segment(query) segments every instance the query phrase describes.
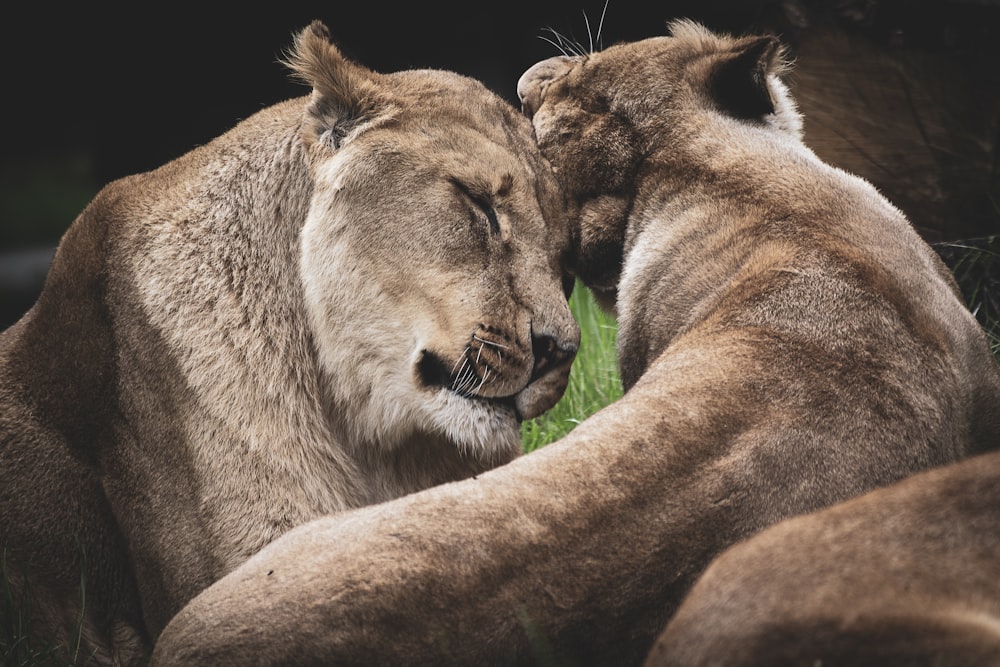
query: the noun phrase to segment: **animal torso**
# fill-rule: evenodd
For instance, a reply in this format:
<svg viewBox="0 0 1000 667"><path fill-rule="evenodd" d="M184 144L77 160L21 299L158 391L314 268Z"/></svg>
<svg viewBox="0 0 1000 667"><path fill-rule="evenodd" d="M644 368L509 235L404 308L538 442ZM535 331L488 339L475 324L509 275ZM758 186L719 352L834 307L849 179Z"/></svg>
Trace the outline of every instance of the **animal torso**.
<svg viewBox="0 0 1000 667"><path fill-rule="evenodd" d="M300 34L290 64L315 92L263 110L219 138L154 171L109 183L82 213L62 239L43 293L34 308L0 339L0 542L14 603L0 608L0 622L25 633L21 646L49 644L58 656L79 633L82 650L100 662L134 662L184 602L283 532L311 518L381 501L483 472L520 454L519 422L551 407L562 393L579 336L563 291L562 256L569 240L551 173L532 143L528 122L481 84L453 73L424 70L381 75L344 59L330 43L324 27L315 23Z"/></svg>

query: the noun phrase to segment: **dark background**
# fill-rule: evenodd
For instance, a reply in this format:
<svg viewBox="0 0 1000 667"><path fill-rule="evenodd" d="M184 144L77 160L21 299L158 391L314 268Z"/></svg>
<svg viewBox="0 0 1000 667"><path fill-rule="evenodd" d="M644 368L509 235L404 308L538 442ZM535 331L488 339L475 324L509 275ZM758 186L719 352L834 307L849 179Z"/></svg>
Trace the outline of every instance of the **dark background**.
<svg viewBox="0 0 1000 667"><path fill-rule="evenodd" d="M515 104L516 78L536 61L557 54L550 28L589 47L588 27L596 35L604 0L511 0L500 3L277 2L249 5L139 3L124 7L30 5L0 22L3 51L3 135L0 153L0 328L8 326L34 299L49 256L68 224L103 184L120 176L153 168L211 139L265 106L309 91L291 80L278 59L296 32L315 18L324 20L344 53L379 72L418 67L448 68L477 78ZM603 45L663 34L667 20L687 16L726 32L775 32L788 43L796 63L789 80L806 118L806 140L823 159L868 178L909 215L917 228L931 243L1000 234L1000 148L1000 0L743 0L638 2L610 0L600 37Z"/></svg>

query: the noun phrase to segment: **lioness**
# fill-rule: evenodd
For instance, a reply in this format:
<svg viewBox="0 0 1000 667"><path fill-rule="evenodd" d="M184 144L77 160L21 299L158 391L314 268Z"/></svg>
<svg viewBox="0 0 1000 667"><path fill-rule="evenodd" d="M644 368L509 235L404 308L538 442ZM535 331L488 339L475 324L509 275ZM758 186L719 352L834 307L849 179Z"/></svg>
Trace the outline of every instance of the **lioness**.
<svg viewBox="0 0 1000 667"><path fill-rule="evenodd" d="M38 304L0 338L0 546L11 591L0 606L4 636L26 629L31 635L11 652L42 648L103 662L130 662L146 650L170 617L191 597L286 530L314 517L380 501L485 471L520 454L519 422L552 407L564 390L580 333L565 300L562 260L570 239L557 186L535 145L529 120L477 81L449 72L421 70L381 75L342 57L318 21L299 33L287 61L313 94L264 109L219 138L156 170L114 182L103 189L64 235Z"/></svg>
<svg viewBox="0 0 1000 667"><path fill-rule="evenodd" d="M153 655L157 665L234 663L277 664L529 663L638 664L699 573L724 548L783 518L816 509L995 445L1000 433L1000 368L943 263L897 211L866 182L822 163L801 141L799 117L781 80L781 46L772 36L732 38L680 21L669 36L622 44L586 56L553 58L534 65L519 79L518 92L569 203L577 251L575 271L596 291L616 301L624 397L583 422L565 438L486 474L295 528L195 598L166 628Z"/></svg>
<svg viewBox="0 0 1000 667"><path fill-rule="evenodd" d="M996 666L1000 660L1000 452L992 452L927 471L813 514L788 519L729 549L712 563L687 597L649 654L648 665L763 667L794 665L834 667Z"/></svg>

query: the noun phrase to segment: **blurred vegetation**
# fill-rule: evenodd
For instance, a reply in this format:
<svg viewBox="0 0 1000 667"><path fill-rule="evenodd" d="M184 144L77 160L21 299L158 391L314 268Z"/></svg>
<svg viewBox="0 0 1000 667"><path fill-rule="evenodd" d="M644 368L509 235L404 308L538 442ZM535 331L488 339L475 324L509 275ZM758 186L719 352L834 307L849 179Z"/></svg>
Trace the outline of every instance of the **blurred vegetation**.
<svg viewBox="0 0 1000 667"><path fill-rule="evenodd" d="M66 156L57 160L26 161L16 166L4 163L0 168L0 252L23 248L53 247L77 215L96 194L99 188L93 176L93 165L90 157L81 153Z"/></svg>
<svg viewBox="0 0 1000 667"><path fill-rule="evenodd" d="M570 431L584 419L623 394L617 369L616 346L617 325L614 317L601 309L596 303L590 290L578 281L570 298L570 307L580 325L581 331L580 349L571 371L567 390L560 402L551 410L535 419L522 423L522 435L523 447L526 452L558 439Z"/></svg>
<svg viewBox="0 0 1000 667"><path fill-rule="evenodd" d="M1000 359L1000 234L982 238L935 244L935 248L951 269L965 297L971 311L983 326L989 339L994 354Z"/></svg>

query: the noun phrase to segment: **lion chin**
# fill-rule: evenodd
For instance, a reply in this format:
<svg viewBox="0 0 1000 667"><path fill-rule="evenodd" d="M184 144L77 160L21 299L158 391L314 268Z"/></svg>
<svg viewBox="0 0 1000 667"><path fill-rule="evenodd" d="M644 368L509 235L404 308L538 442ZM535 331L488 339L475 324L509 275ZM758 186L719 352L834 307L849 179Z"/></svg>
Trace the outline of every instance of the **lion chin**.
<svg viewBox="0 0 1000 667"><path fill-rule="evenodd" d="M575 344L563 349L549 341L540 344L536 341L532 346L533 353L526 363L515 354L508 354L509 364L499 363L503 356L494 356L495 366L489 365L490 351L500 349L501 343L481 344L478 351L470 344L449 373L439 355L427 350L420 350L416 364L416 376L430 394L427 406L429 421L434 428L469 454L481 458L505 461L517 455L521 448L520 423L526 419L531 419L551 409L563 395L567 385L569 367L575 353ZM504 391L504 385L521 387L514 392ZM471 341L485 341L480 335L473 334ZM513 374L506 372L510 365L519 370Z"/></svg>
<svg viewBox="0 0 1000 667"><path fill-rule="evenodd" d="M450 389L443 388L434 392L429 405L430 421L444 436L472 455L482 458L499 458L508 460L517 455L521 448L520 421L513 398L498 399L459 395Z"/></svg>
<svg viewBox="0 0 1000 667"><path fill-rule="evenodd" d="M436 391L430 401L431 423L446 437L470 454L481 458L509 460L521 451L520 423L524 420L533 418L553 407L566 388L566 377L561 374L542 378L529 384L514 395L502 397L486 397L460 394L449 388L442 388Z"/></svg>

